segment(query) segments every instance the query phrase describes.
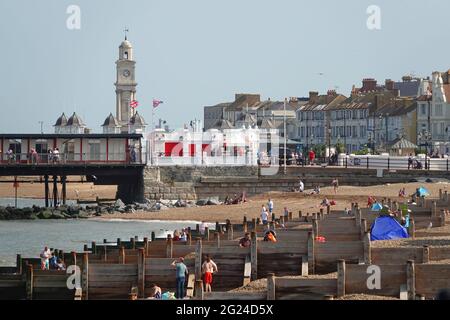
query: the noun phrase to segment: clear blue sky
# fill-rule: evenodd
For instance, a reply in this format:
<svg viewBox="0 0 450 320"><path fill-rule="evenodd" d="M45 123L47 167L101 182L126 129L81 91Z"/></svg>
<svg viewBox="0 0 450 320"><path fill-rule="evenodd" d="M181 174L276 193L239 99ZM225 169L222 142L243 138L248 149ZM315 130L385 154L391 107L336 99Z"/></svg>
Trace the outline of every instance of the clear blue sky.
<svg viewBox="0 0 450 320"><path fill-rule="evenodd" d="M39 132L39 120L45 121L45 131L50 132L55 120L63 111L70 115L75 109L95 132L101 131L100 125L110 112L115 112L115 64L125 25L130 29L129 38L134 45L137 64L138 98L141 112L150 123L152 98L165 100L156 115L168 120L172 127L177 127L194 118L202 118L203 106L232 100L237 92L260 93L263 98L281 99L292 96L306 96L310 90L324 91L337 86L340 92L348 95L352 85L357 84L365 77L400 79L402 75L412 72L419 76L427 76L436 70L443 71L450 68L450 51L448 13L450 9L450 2L439 0L418 1L414 0L314 0L189 0L0 0L1 71L0 76L0 132ZM81 30L70 31L66 27L66 9L71 3L81 7ZM381 30L371 31L366 27L367 7L373 4L381 7Z"/></svg>

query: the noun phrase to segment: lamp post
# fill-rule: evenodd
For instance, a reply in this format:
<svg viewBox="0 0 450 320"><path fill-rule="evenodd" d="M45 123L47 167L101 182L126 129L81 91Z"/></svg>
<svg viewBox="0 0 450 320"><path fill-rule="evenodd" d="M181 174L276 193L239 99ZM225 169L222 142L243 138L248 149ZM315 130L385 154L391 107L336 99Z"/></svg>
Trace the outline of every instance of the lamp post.
<svg viewBox="0 0 450 320"><path fill-rule="evenodd" d="M283 114L284 121L284 174L288 173L287 172L287 148L286 150L287 142L287 133L286 116L286 112L287 98L285 98L284 103L284 116Z"/></svg>

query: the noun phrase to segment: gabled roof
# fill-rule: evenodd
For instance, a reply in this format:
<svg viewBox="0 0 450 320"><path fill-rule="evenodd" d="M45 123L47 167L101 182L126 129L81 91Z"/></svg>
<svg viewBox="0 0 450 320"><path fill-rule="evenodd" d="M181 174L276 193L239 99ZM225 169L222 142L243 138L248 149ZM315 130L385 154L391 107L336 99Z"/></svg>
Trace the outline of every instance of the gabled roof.
<svg viewBox="0 0 450 320"><path fill-rule="evenodd" d="M398 138L391 143L390 148L393 149L414 149L418 148L418 146L406 139L402 137L403 138Z"/></svg>
<svg viewBox="0 0 450 320"><path fill-rule="evenodd" d="M110 113L110 114L105 120L103 125L101 126L105 127L106 126L111 127L118 127L120 126L119 123L115 117L114 117L112 113Z"/></svg>
<svg viewBox="0 0 450 320"><path fill-rule="evenodd" d="M139 126L143 126L147 125L147 124L142 116L136 111L135 115L131 117L130 122L131 125Z"/></svg>
<svg viewBox="0 0 450 320"><path fill-rule="evenodd" d="M217 123L216 123L214 127L216 128L223 129L233 129L234 127L232 123L229 120L221 118Z"/></svg>
<svg viewBox="0 0 450 320"><path fill-rule="evenodd" d="M275 129L276 127L271 119L265 118L259 121L258 122L258 127L259 127L263 129Z"/></svg>
<svg viewBox="0 0 450 320"><path fill-rule="evenodd" d="M420 85L420 81L416 80L415 80L410 81L394 82L394 89L400 90L399 91L399 95L402 97L416 97L418 94L418 90Z"/></svg>
<svg viewBox="0 0 450 320"><path fill-rule="evenodd" d="M66 115L65 117L65 113L62 113L62 114L57 120L54 126L57 127L59 127L66 126L68 121Z"/></svg>
<svg viewBox="0 0 450 320"><path fill-rule="evenodd" d="M67 126L75 126L84 127L85 125L81 118L74 112L72 116L68 119L67 124Z"/></svg>

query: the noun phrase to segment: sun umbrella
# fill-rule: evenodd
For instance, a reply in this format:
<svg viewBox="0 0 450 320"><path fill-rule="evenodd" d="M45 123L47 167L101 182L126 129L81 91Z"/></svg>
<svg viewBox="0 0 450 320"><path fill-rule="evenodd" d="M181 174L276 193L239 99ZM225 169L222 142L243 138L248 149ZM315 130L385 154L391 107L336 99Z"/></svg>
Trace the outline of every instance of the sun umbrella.
<svg viewBox="0 0 450 320"><path fill-rule="evenodd" d="M421 197L429 196L430 194L428 190L423 187L420 187L418 190L420 198Z"/></svg>
<svg viewBox="0 0 450 320"><path fill-rule="evenodd" d="M380 203L376 203L372 206L371 210L375 211L379 211L383 208L381 204Z"/></svg>

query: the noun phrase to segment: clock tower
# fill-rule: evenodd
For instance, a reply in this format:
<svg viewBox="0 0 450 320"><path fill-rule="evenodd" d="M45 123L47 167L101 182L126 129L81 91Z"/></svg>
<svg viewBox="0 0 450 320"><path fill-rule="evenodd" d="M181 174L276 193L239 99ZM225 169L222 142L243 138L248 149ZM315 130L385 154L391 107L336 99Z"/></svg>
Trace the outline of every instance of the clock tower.
<svg viewBox="0 0 450 320"><path fill-rule="evenodd" d="M126 36L119 48L119 58L116 62L117 76L115 85L116 89L116 117L121 127L121 132L128 132L128 126L131 119L135 112L130 106L131 101L136 100L136 90L137 84L135 78L135 66L136 62L133 59L133 48Z"/></svg>

